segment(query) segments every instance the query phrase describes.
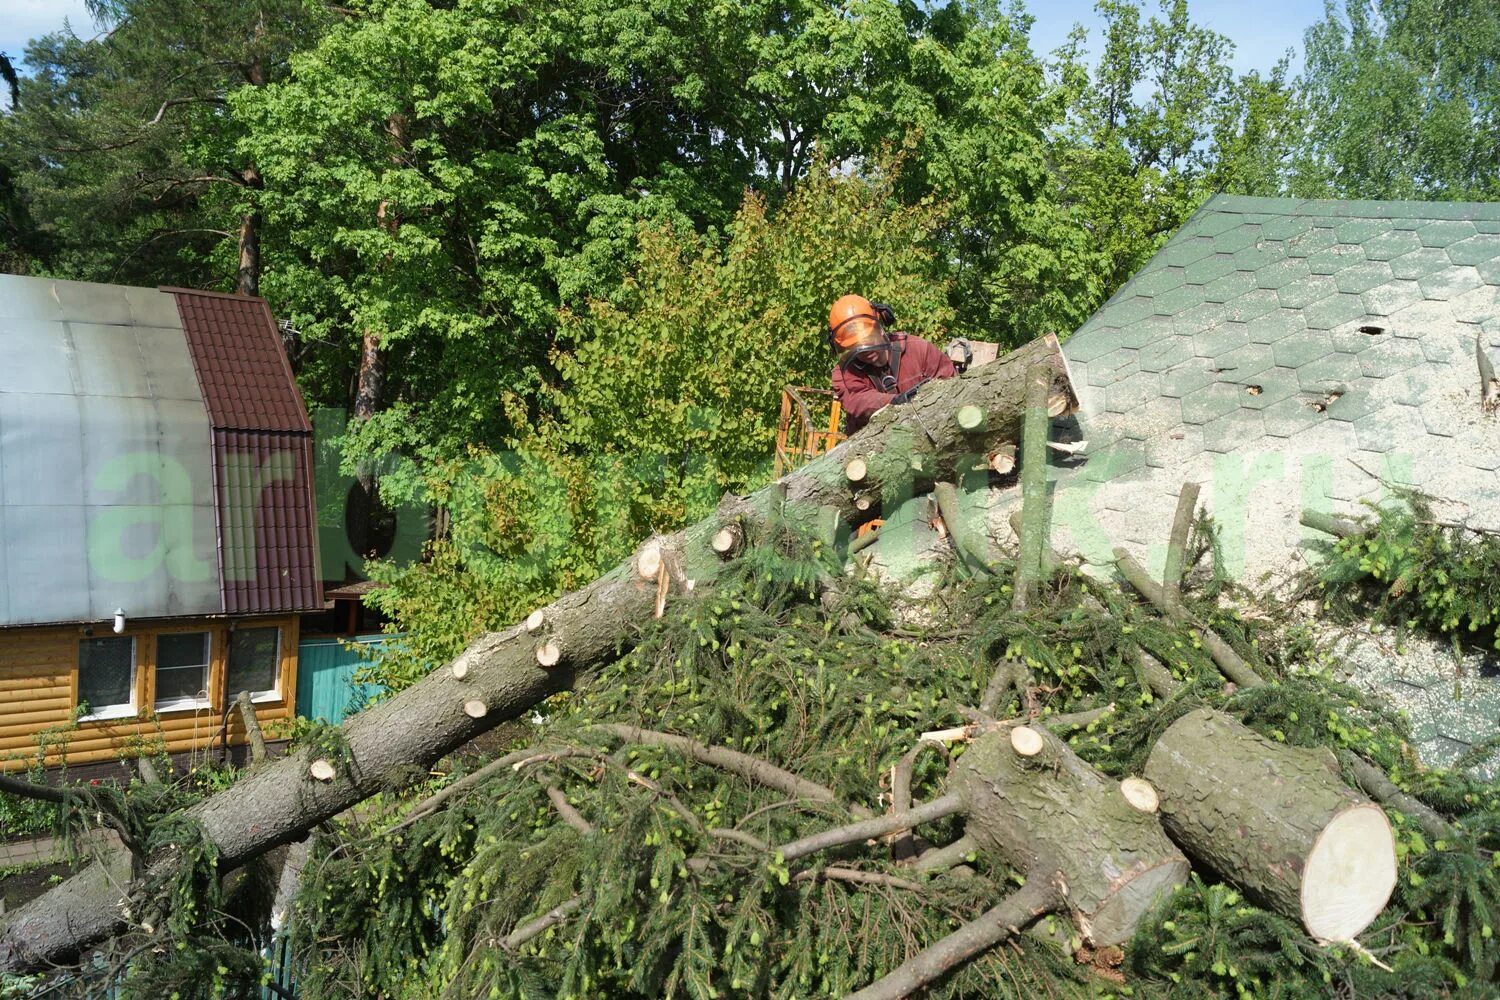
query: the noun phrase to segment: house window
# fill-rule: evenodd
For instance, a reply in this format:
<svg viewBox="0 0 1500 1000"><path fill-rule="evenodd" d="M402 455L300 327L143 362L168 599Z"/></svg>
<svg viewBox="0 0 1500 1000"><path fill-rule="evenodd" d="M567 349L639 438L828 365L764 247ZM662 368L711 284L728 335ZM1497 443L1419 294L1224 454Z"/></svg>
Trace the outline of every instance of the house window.
<svg viewBox="0 0 1500 1000"><path fill-rule="evenodd" d="M208 705L210 634L206 632L161 633L156 640L156 709L163 710L200 708Z"/></svg>
<svg viewBox="0 0 1500 1000"><path fill-rule="evenodd" d="M133 637L101 637L80 640L78 680L78 701L87 708L87 713L79 718L84 720L121 718L135 715L134 695L135 685L135 641Z"/></svg>
<svg viewBox="0 0 1500 1000"><path fill-rule="evenodd" d="M276 695L280 670L280 627L262 627L258 628L238 628L231 632L226 684L226 698L231 701L241 691L249 691L253 697L269 698Z"/></svg>

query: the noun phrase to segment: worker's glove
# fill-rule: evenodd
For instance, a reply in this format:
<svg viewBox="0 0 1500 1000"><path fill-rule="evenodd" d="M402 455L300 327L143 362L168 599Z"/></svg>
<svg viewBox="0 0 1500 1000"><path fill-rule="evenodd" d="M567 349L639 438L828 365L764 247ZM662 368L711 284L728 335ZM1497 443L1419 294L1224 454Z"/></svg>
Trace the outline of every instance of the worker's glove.
<svg viewBox="0 0 1500 1000"><path fill-rule="evenodd" d="M907 390L894 396L891 400L892 404L898 405L908 403L913 399L921 385L920 383Z"/></svg>

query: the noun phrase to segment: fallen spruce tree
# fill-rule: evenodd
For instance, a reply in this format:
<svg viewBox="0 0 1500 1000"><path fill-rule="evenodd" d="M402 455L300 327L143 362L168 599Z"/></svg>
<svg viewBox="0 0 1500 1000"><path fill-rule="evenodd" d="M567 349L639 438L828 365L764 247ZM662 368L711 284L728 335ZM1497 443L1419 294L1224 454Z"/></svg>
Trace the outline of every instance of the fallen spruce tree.
<svg viewBox="0 0 1500 1000"><path fill-rule="evenodd" d="M658 614L669 593L711 583L721 563L739 553L741 539L773 518L788 518L834 539L840 527L860 523L939 478L963 477L998 449L1018 441L1032 375L1043 378L1046 404L1059 413L1076 403L1055 337L1047 336L965 377L931 385L910 405L888 409L858 435L835 450L747 498L727 497L715 515L683 531L649 540L623 565L502 632L481 636L449 667L350 721L337 741L339 761L309 749L243 779L230 791L195 805L190 812L219 871L228 871L305 834L310 828L416 772L420 773L462 743L581 681L629 646L641 623ZM0 936L0 970L26 971L73 960L81 950L142 920L141 908L126 901L120 874L130 870L129 858L108 857L7 918ZM174 851L160 858L134 858L134 869L162 876L180 866Z"/></svg>
<svg viewBox="0 0 1500 1000"><path fill-rule="evenodd" d="M893 622L889 596L845 559L826 517L785 517L778 503L768 516L731 515L701 528L707 549L725 556L712 587L678 584L671 546L644 549L621 573L636 602L628 653L601 655L597 676L559 703L514 751L441 782L388 793L323 827L290 919L299 997L574 996L1007 996L1070 995L1126 980L1136 995L1447 996L1492 974L1496 956L1486 904L1495 895L1496 788L1452 774L1418 774L1403 748L1401 722L1321 675L1300 631L1246 621L1218 607L1216 585L1191 595L1156 584L1122 559L1136 596L1074 573L1017 573L1015 561L955 560L933 598L931 628L914 630ZM212 920L211 872L191 899L203 918L136 931L120 943L125 995L186 997L251 988L263 970L256 954L226 950L233 926ZM302 751L301 769L325 760L337 781L360 759L349 742L322 739ZM475 717L472 651L444 672L466 719ZM531 657L569 648L541 624L513 635ZM1353 786L1396 806L1394 830ZM1442 807L1443 815L1391 785L1391 774ZM831 496L852 492L844 454ZM1204 547L1174 535L1186 565ZM1391 892L1398 853L1407 875ZM1337 775L1327 751L1343 751Z"/></svg>
<svg viewBox="0 0 1500 1000"><path fill-rule="evenodd" d="M1300 632L1219 610L1204 593L1185 593L1178 621L1132 594L1062 569L1023 611L1013 608L1013 564L943 584L933 597L944 613L929 630L910 630L891 620L889 594L787 525L774 525L722 573L713 592L685 596L644 627L636 647L549 711L509 753L465 763L444 779L380 797L321 831L290 917L298 997L577 996L1068 996L1128 984L1135 996L1457 996L1492 974L1496 953L1484 907L1495 891L1496 786L1441 772L1417 772L1403 748L1401 722L1320 674ZM1386 891L1365 876L1320 872L1319 845L1331 840L1373 856L1368 828L1340 831L1337 817L1371 811L1353 787L1403 803L1391 816L1403 874L1383 911L1358 919L1360 944L1316 939L1328 903L1350 898L1378 910ZM203 995L202 982L254 984L263 964L251 951L234 961L203 926L154 936L155 946L129 957L125 996ZM1217 633L1266 683L1231 685L1196 633ZM1388 784L1392 773L1442 812ZM1226 820L1204 824L1194 811L1211 806ZM1205 790L1215 780L1241 795ZM1430 823L1447 839L1423 839Z"/></svg>

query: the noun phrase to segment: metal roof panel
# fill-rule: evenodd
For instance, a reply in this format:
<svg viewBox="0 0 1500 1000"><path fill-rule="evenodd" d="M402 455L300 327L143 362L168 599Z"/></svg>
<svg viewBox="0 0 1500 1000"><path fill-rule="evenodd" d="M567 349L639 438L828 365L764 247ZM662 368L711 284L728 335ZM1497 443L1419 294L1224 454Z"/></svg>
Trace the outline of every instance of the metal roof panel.
<svg viewBox="0 0 1500 1000"><path fill-rule="evenodd" d="M0 275L0 335L7 348L7 362L0 370L0 578L0 625L100 620L122 606L132 618L223 613L217 555L209 421L172 296L156 291ZM136 328L134 317L168 325Z"/></svg>
<svg viewBox="0 0 1500 1000"><path fill-rule="evenodd" d="M139 344L131 328L76 322L65 323L69 333L79 382L77 389L79 394L95 398L106 397L126 397L149 398L151 394L151 378Z"/></svg>
<svg viewBox="0 0 1500 1000"><path fill-rule="evenodd" d="M56 282L23 276L0 274L0 319L20 319L46 322L64 320L62 303L53 290Z"/></svg>
<svg viewBox="0 0 1500 1000"><path fill-rule="evenodd" d="M0 365L0 393L12 392L71 395L75 390L75 378L72 371L70 342L64 324L33 318L16 319L0 317L0 329L3 333L6 357L5 364Z"/></svg>
<svg viewBox="0 0 1500 1000"><path fill-rule="evenodd" d="M0 393L0 465L3 469L3 502L8 506L58 505L81 504L83 500L84 462L80 401L76 396L52 394Z"/></svg>
<svg viewBox="0 0 1500 1000"><path fill-rule="evenodd" d="M133 322L131 308L123 287L110 285L71 281L51 281L52 293L60 304L63 321L119 326L130 326Z"/></svg>

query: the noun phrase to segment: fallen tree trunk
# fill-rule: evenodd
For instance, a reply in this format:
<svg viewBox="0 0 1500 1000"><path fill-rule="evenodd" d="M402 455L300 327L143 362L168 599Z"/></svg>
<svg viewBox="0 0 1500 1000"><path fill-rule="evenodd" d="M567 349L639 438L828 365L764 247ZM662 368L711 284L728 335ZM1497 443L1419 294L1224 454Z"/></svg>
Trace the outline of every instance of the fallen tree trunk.
<svg viewBox="0 0 1500 1000"><path fill-rule="evenodd" d="M1164 833L1156 816L1131 804L1117 783L1082 760L1058 737L1039 726L999 729L975 741L955 763L948 788L964 800L965 835L1013 869L1034 878L1061 871L1066 890L1066 906L1082 939L1098 947L1119 944L1131 938L1141 917L1176 886L1188 880L1189 862Z"/></svg>
<svg viewBox="0 0 1500 1000"><path fill-rule="evenodd" d="M828 453L747 498L726 497L716 514L683 531L649 540L631 559L581 590L566 595L517 626L479 637L460 657L398 695L355 716L341 727L341 752L332 758L304 750L263 766L187 811L219 854L219 871L228 871L273 848L300 838L312 828L415 770L422 771L465 742L581 681L630 647L641 624L654 616L664 587L676 592L710 582L728 553L716 551L713 540L726 525L759 527L776 518L812 526L835 514L853 523L875 514L855 501L875 494L892 503L941 478L956 478L1001 443L1016 440L1023 417L1027 373L1041 363L1053 370L1055 394L1069 407L1077 405L1055 337L1048 336L965 376L928 385L912 403L878 412L864 429ZM140 924L139 912L130 920L120 885L90 868L11 914L0 931L0 972L23 972L71 962L89 945ZM987 415L980 428L963 427L956 414L965 406L978 406ZM866 466L856 491L844 470L855 458ZM155 863L156 872L170 868L168 860Z"/></svg>
<svg viewBox="0 0 1500 1000"><path fill-rule="evenodd" d="M1350 941L1376 918L1388 900L1396 881L1395 841L1384 811L1343 784L1331 753L1287 746L1268 740L1226 715L1201 708L1184 716L1163 733L1149 756L1144 774L1159 792L1161 816L1171 837L1193 855L1266 906L1300 921L1314 938L1325 941Z"/></svg>

